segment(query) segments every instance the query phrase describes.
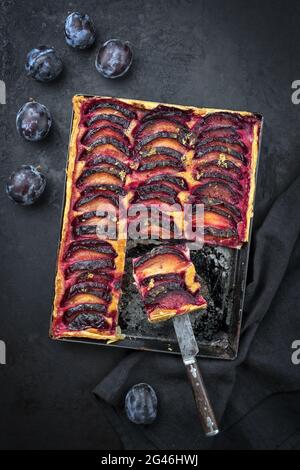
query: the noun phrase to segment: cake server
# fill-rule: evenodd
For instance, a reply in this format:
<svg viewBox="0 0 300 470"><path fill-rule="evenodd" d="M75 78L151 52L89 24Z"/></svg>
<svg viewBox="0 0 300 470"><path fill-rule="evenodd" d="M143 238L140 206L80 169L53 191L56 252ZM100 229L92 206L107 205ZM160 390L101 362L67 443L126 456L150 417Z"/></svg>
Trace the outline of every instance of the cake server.
<svg viewBox="0 0 300 470"><path fill-rule="evenodd" d="M187 371L187 374L191 383L198 412L202 426L206 436L209 437L215 436L219 431L216 419L206 391L202 376L197 363L196 356L199 351L198 345L195 338L189 315L187 314L175 316L173 319L173 323L183 361Z"/></svg>

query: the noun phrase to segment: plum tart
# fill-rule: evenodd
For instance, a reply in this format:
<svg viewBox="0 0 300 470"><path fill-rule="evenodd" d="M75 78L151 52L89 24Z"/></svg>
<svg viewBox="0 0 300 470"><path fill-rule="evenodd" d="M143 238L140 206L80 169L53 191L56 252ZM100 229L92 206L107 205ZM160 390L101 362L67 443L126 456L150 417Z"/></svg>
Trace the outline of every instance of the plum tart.
<svg viewBox="0 0 300 470"><path fill-rule="evenodd" d="M107 97L88 97L76 95L73 99L73 122L69 150L64 211L55 285L55 294L51 333L51 337L82 337L115 341L122 337L118 325L118 306L125 263L127 228L134 217L123 218L123 213L136 204L142 204L147 208L151 206L174 205L181 210L186 202L193 207L193 225L197 222L196 204L202 204L204 208L204 241L208 244L239 248L248 241L253 210L256 168L261 127L261 116L252 113L181 106ZM134 276L151 322L204 307L206 303L199 293L200 286L186 246L167 244L159 247L134 261ZM155 227L149 226L148 221L140 228L146 237L150 234L156 238L177 238L165 233L159 221ZM98 230L110 220L113 231ZM175 216L171 227L175 234L178 222Z"/></svg>

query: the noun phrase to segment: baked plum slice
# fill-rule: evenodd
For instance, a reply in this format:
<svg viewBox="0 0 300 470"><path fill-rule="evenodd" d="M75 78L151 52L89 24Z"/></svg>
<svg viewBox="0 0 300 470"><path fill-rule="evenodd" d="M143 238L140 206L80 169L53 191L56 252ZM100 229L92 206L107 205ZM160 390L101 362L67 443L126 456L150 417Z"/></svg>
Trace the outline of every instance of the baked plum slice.
<svg viewBox="0 0 300 470"><path fill-rule="evenodd" d="M132 119L136 119L137 117L136 111L130 106L125 103L112 99L102 99L104 100L99 100L88 102L84 108L84 114L90 114L95 112L99 110L106 110L111 109L109 110L115 111L123 115L127 118Z"/></svg>
<svg viewBox="0 0 300 470"><path fill-rule="evenodd" d="M184 281L181 275L177 273L166 273L164 274L158 274L147 277L143 279L142 279L141 283L140 283L142 287L146 287L150 288L150 286L154 287L155 285L164 283L165 282L174 282L182 286L184 285Z"/></svg>
<svg viewBox="0 0 300 470"><path fill-rule="evenodd" d="M161 174L150 177L146 180L144 184L147 184L160 183L160 182L171 187L177 191L177 192L186 190L188 189L188 185L186 181L183 177L171 175L172 174Z"/></svg>
<svg viewBox="0 0 300 470"><path fill-rule="evenodd" d="M180 166L182 162L174 160L172 158L164 156L165 155L155 155L157 154L147 157L147 159L143 160L140 161L143 163L137 164L140 166L144 164L144 161L147 165L151 165L152 163L156 164L158 162L165 164L175 162L176 165L178 163ZM173 164L172 167L174 167Z"/></svg>
<svg viewBox="0 0 300 470"><path fill-rule="evenodd" d="M114 277L112 273L106 272L100 272L102 273L95 274L88 272L83 272L76 276L74 284L75 283L76 283L88 281L92 281L106 284L110 284L114 279Z"/></svg>
<svg viewBox="0 0 300 470"><path fill-rule="evenodd" d="M184 171L184 167L183 163L169 159L164 159L166 160L158 160L147 162L143 162L139 165L138 170L140 172L156 170L160 173L163 168L164 170L168 168L175 169L179 171Z"/></svg>
<svg viewBox="0 0 300 470"><path fill-rule="evenodd" d="M187 305L197 305L197 297L192 294L184 288L183 288L181 284L176 282L166 282L149 290L145 295L143 300L148 310L154 309L158 306L162 309L178 309Z"/></svg>
<svg viewBox="0 0 300 470"><path fill-rule="evenodd" d="M85 250L94 252L102 254L111 257L115 258L117 255L116 251L110 243L106 241L97 239L82 239L84 240L79 240L71 242L68 247L64 255L64 260L71 258L79 251L85 251Z"/></svg>
<svg viewBox="0 0 300 470"><path fill-rule="evenodd" d="M153 109L143 116L140 123L143 123L154 120L161 119L169 118L176 119L178 122L185 123L191 118L191 111L169 106L159 105Z"/></svg>
<svg viewBox="0 0 300 470"><path fill-rule="evenodd" d="M210 240L208 241L214 242L217 246L218 242L220 245L220 239L237 239L238 237L237 231L233 228L229 228L225 229L213 227L205 227L204 230L204 237L205 241Z"/></svg>
<svg viewBox="0 0 300 470"><path fill-rule="evenodd" d="M111 301L111 295L109 291L109 287L105 284L97 282L89 281L85 281L87 282L82 282L75 284L70 287L66 289L62 300L60 305L65 305L69 301L75 297L81 294L90 295L95 297L101 300L106 304Z"/></svg>
<svg viewBox="0 0 300 470"><path fill-rule="evenodd" d="M162 192L151 193L147 193L143 192L145 193L137 193L134 198L133 201L135 203L142 203L153 204L153 205L161 203L167 204L171 205L176 204L177 200L174 197Z"/></svg>
<svg viewBox="0 0 300 470"><path fill-rule="evenodd" d="M64 325L70 330L82 330L90 328L96 328L94 329L104 330L110 327L109 321L105 317L107 312L107 308L105 304L87 303L82 303L68 309L64 311L62 318Z"/></svg>
<svg viewBox="0 0 300 470"><path fill-rule="evenodd" d="M191 191L192 196L204 196L208 198L216 198L221 200L229 204L237 205L241 199L242 196L233 189L230 184L224 181L218 181L214 182L207 182L196 187Z"/></svg>
<svg viewBox="0 0 300 470"><path fill-rule="evenodd" d="M94 303L82 303L65 310L63 317L64 322L67 324L78 315L84 313L89 313L104 314L104 316L107 312L107 308L106 305L102 304Z"/></svg>
<svg viewBox="0 0 300 470"><path fill-rule="evenodd" d="M164 193L173 197L176 198L178 191L177 191L171 187L160 182L149 184L144 185L144 184L140 185L136 190L136 192L140 195L147 194Z"/></svg>
<svg viewBox="0 0 300 470"><path fill-rule="evenodd" d="M172 148L180 152L185 152L186 148L188 148L188 143L185 138L185 137L173 132L160 131L162 132L157 132L153 134L142 137L135 143L135 151L138 152L145 148L151 148L153 143L156 143L156 146L163 146L167 147Z"/></svg>
<svg viewBox="0 0 300 470"><path fill-rule="evenodd" d="M173 217L170 217L168 224L162 224L162 220L161 216L157 222L157 223L152 222L150 217L143 220L138 219L133 217L129 217L128 236L130 238L137 239L145 239L166 240L175 239L175 233L177 238L177 233L181 234L181 232L176 225ZM133 231L134 229L134 237L131 236Z"/></svg>
<svg viewBox="0 0 300 470"><path fill-rule="evenodd" d="M218 145L213 145L202 149L196 149L196 151L194 157L196 159L200 159L210 154L221 154L226 156L228 155L237 160L241 162L245 165L247 165L247 159L243 153L239 152L236 151L224 146Z"/></svg>
<svg viewBox="0 0 300 470"><path fill-rule="evenodd" d="M222 172L222 168L220 171L202 171L196 175L196 179L201 182L205 182L224 181L234 186L241 192L243 192L243 187L236 178L225 172Z"/></svg>
<svg viewBox="0 0 300 470"><path fill-rule="evenodd" d="M103 183L104 184L100 184L88 186L82 190L81 195L85 196L88 195L92 194L96 194L99 192L103 193L102 192L104 191L115 195L124 197L126 194L126 190L122 187L118 185L111 184L107 184Z"/></svg>
<svg viewBox="0 0 300 470"><path fill-rule="evenodd" d="M189 128L180 121L173 118L160 118L155 120L146 122L140 124L135 128L133 132L133 136L137 139L146 137L148 135L163 131L166 132L181 133L179 134L188 136L190 132Z"/></svg>
<svg viewBox="0 0 300 470"><path fill-rule="evenodd" d="M82 224L82 225L77 222L73 227L72 233L74 238L88 238L92 235L96 235L98 239L115 239L117 235L118 229L116 225L117 220L116 215L111 215L113 223L112 228L110 228L110 213L106 216L102 216L100 217L96 215L93 220L89 220L87 224ZM93 212L97 213L99 211L90 211L89 213Z"/></svg>
<svg viewBox="0 0 300 470"><path fill-rule="evenodd" d="M65 275L67 279L73 274L77 272L83 272L83 271L96 274L103 272L103 270L111 270L115 268L115 261L111 258L102 258L98 260L83 260L70 264L65 270Z"/></svg>
<svg viewBox="0 0 300 470"><path fill-rule="evenodd" d="M177 201L177 191L170 187L160 183L148 185L142 185L137 188L133 200L136 203L146 201L155 201L157 200L164 203L169 204L175 204Z"/></svg>
<svg viewBox="0 0 300 470"><path fill-rule="evenodd" d="M105 205L110 204L118 209L119 205L119 199L118 197L111 194L107 194L104 190L103 192L98 192L97 194L93 194L86 196L81 196L76 202L74 206L74 210L78 210L84 206L88 205L91 210L91 203L95 203L95 207L99 207L99 206L102 201Z"/></svg>
<svg viewBox="0 0 300 470"><path fill-rule="evenodd" d="M153 249L149 252L134 260L134 269L138 277L142 275L142 278L152 276L150 275L164 274L168 272L177 272L181 270L186 267L187 262L187 258L183 252L175 247L169 246L160 246Z"/></svg>
<svg viewBox="0 0 300 470"><path fill-rule="evenodd" d="M236 229L236 223L233 217L227 212L222 210L222 209L211 207L206 207L204 213L204 226L214 227L222 229L232 228Z"/></svg>
<svg viewBox="0 0 300 470"><path fill-rule="evenodd" d="M88 168L92 168L100 165L104 168L112 168L110 167L116 168L122 172L121 175L123 174L127 175L127 174L131 173L131 169L123 162L119 160L114 156L106 155L102 154L104 155L98 154L100 155L95 155L86 162L85 166Z"/></svg>
<svg viewBox="0 0 300 470"><path fill-rule="evenodd" d="M71 330L76 331L80 331L92 328L94 329L101 330L106 330L109 326L104 316L94 313L87 313L89 314L82 313L77 316L72 320L68 323L68 329Z"/></svg>
<svg viewBox="0 0 300 470"><path fill-rule="evenodd" d="M76 238L85 237L83 236L97 235L98 230L98 226L96 225L81 225L73 228L73 237Z"/></svg>
<svg viewBox="0 0 300 470"><path fill-rule="evenodd" d="M228 173L232 174L233 172L237 177L239 179L243 179L244 175L242 171L240 166L230 160L226 159L219 160L217 159L210 160L202 160L198 162L194 167L194 172L198 172L200 177L202 172L213 171ZM195 178L198 179L198 177Z"/></svg>
<svg viewBox="0 0 300 470"><path fill-rule="evenodd" d="M105 218L105 219L109 218L110 219L115 220L115 212L110 213L107 211L100 212L96 210L95 211L91 211L85 212L73 218L72 223L71 221L72 226L77 226L82 223L89 221L93 222L94 218L96 222L98 220L96 219L101 219Z"/></svg>
<svg viewBox="0 0 300 470"><path fill-rule="evenodd" d="M94 157L100 154L109 156L111 155L119 159L124 162L127 162L131 155L129 148L127 147L121 142L116 139L108 137L102 137L104 138L97 139L91 146L87 147L81 147L78 159L83 160Z"/></svg>
<svg viewBox="0 0 300 470"><path fill-rule="evenodd" d="M86 303L82 304L79 304L66 310L63 314L62 320L66 327L70 330L83 330L89 328L95 328L101 330L107 329L110 325L105 317L107 310L106 306L102 304L90 303Z"/></svg>
<svg viewBox="0 0 300 470"><path fill-rule="evenodd" d="M212 127L202 130L198 135L198 140L203 139L207 139L211 138L215 139L222 138L239 139L239 135L236 129L232 126L214 126L216 127Z"/></svg>
<svg viewBox="0 0 300 470"><path fill-rule="evenodd" d="M242 217L240 209L236 206L228 203L223 200L220 199L200 196L196 198L195 203L199 203L204 205L205 210L210 210L214 209L215 212L219 210L228 214L237 223L241 221Z"/></svg>
<svg viewBox="0 0 300 470"><path fill-rule="evenodd" d="M82 190L80 196L75 203L74 208L76 210L80 209L83 206L91 203L96 200L103 199L107 201L117 208L119 207L119 198L126 196L126 191L120 186L109 184L100 184L98 185L88 186Z"/></svg>
<svg viewBox="0 0 300 470"><path fill-rule="evenodd" d="M121 170L111 167L100 166L100 167L91 168L84 170L78 178L76 182L76 187L80 189L86 184L90 185L99 183L100 184L106 183L110 184L114 184L119 183L123 186L125 177Z"/></svg>
<svg viewBox="0 0 300 470"><path fill-rule="evenodd" d="M81 139L81 143L85 145L90 145L98 139L100 138L107 137L117 139L125 145L129 146L130 144L128 137L117 127L112 125L100 126L90 129L88 129Z"/></svg>
<svg viewBox="0 0 300 470"><path fill-rule="evenodd" d="M225 112L213 112L204 116L201 123L201 128L210 127L223 127L232 126L236 128L242 128L244 122L241 116L235 113Z"/></svg>
<svg viewBox="0 0 300 470"><path fill-rule="evenodd" d="M199 150L203 150L212 146L226 146L226 149L227 148L240 153L247 153L248 151L248 147L241 141L234 138L226 137L221 137L217 138L206 138L197 142L196 149Z"/></svg>
<svg viewBox="0 0 300 470"><path fill-rule="evenodd" d="M146 158L148 162L151 157L160 156L171 158L176 160L180 162L182 162L182 161L184 154L172 148L161 146L159 147L154 147L147 151L140 152L140 154L139 154L142 159Z"/></svg>
<svg viewBox="0 0 300 470"><path fill-rule="evenodd" d="M126 156L130 156L130 151L129 147L119 140L113 137L109 137L104 136L106 137L101 137L94 141L88 148L88 152L92 151L94 149L105 145L109 145L115 148L126 155Z"/></svg>
<svg viewBox="0 0 300 470"><path fill-rule="evenodd" d="M127 129L129 126L131 121L130 120L120 116L113 114L96 114L89 117L85 118L84 122L87 127L91 127L92 126L97 125L100 123L108 125L111 124L119 126L122 129Z"/></svg>

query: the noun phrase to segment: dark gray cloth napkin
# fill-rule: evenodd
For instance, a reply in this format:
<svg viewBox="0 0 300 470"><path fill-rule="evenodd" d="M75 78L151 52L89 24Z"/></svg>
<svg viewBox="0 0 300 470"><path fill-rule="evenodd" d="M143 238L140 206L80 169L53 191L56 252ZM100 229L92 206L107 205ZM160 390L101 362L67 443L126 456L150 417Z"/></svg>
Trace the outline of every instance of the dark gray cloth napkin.
<svg viewBox="0 0 300 470"><path fill-rule="evenodd" d="M271 449L278 448L287 449L300 448L300 365L293 365L291 358L293 341L300 338L300 176L290 186L273 204L253 236L241 338L238 358L234 362L198 359L222 432L212 440L203 437L190 387L181 358L162 354L145 352L131 352L96 386L94 393L100 399L100 404L119 434L125 449L230 449ZM157 392L159 400L159 413L157 421L148 427L134 425L127 420L123 407L125 395L130 387L138 382L149 382ZM257 206L257 221L266 209Z"/></svg>

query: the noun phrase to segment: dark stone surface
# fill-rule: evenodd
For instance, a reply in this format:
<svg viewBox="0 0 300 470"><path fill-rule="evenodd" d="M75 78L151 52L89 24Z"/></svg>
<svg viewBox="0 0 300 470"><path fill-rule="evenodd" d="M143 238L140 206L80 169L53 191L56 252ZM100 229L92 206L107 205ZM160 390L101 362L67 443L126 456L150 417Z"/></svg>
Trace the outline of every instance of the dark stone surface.
<svg viewBox="0 0 300 470"><path fill-rule="evenodd" d="M266 200L270 202L287 186L300 170L299 149L300 108L291 103L291 81L300 78L299 63L300 52L299 3L269 0L245 2L234 0L205 1L171 0L140 1L92 0L68 2L63 0L27 1L2 0L0 20L0 78L5 80L7 88L7 105L0 105L1 131L1 201L0 205L1 269L1 305L0 338L7 343L7 366L0 366L0 447L19 449L118 449L121 443L103 414L102 408L92 395L91 390L100 380L126 353L114 349L56 343L47 339L53 287L71 109L71 96L76 93L111 95L200 106L250 110L262 113L265 119L262 155L258 185L257 203ZM7 198L3 188L8 175L20 164L38 164L48 177L48 188L40 203L32 207L18 207ZM132 43L134 47L134 62L128 77L110 82L99 75L94 66L95 51L102 42L113 37L119 37ZM42 143L27 143L16 134L15 121L17 111L31 96L48 106L53 116L54 124L49 137ZM63 76L53 83L41 84L25 76L24 67L26 54L31 48L41 44L55 46L65 62ZM97 29L97 46L88 51L75 51L64 43L63 26L67 13L75 10L86 12L91 15Z"/></svg>

